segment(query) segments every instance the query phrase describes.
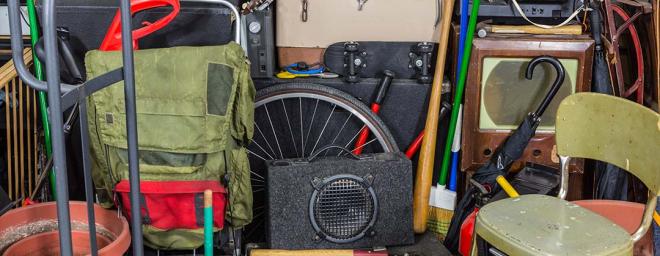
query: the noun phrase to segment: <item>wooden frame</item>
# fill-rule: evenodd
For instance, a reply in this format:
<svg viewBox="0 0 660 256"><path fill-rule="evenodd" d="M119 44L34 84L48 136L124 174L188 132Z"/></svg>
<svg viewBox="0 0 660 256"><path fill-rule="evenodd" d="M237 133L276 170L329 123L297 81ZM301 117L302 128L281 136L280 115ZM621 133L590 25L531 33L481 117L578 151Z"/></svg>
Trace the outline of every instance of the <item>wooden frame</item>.
<svg viewBox="0 0 660 256"><path fill-rule="evenodd" d="M542 55L548 55L560 58L578 59L576 85L576 92L589 91L591 86L591 73L593 54L593 41L586 36L551 36L509 35L491 35L485 38L478 38L473 41L473 48L470 63L470 72L467 80L464 103L464 110L462 134L461 170L470 172L487 162L492 154L485 154L486 151L494 152L505 139L509 136L510 132L479 129L479 120L480 112L479 108L483 59L487 57L513 57L530 58ZM522 157L520 162L532 162L559 168L559 160L556 156L554 132L538 132L536 136L531 140ZM583 173L583 162L577 162L572 165L571 172ZM517 166L522 166L519 162Z"/></svg>
<svg viewBox="0 0 660 256"><path fill-rule="evenodd" d="M29 87L20 80L11 60L0 67L0 91L4 92L4 101L5 107L3 112L6 126L5 131L0 141L5 142L7 171L7 192L10 199L15 200L22 198L27 198L35 188L40 171L39 149L41 146L39 138L39 133L37 95L37 91ZM25 49L23 57L25 62L28 66L32 64L32 53L30 49Z"/></svg>

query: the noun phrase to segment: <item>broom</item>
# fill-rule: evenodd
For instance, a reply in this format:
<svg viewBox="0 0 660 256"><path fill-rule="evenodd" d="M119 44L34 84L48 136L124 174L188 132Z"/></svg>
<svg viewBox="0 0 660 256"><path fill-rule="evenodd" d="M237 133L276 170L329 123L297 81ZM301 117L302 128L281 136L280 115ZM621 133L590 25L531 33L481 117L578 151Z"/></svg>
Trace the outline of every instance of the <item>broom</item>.
<svg viewBox="0 0 660 256"><path fill-rule="evenodd" d="M465 38L464 42L459 42L459 65L460 69L455 90L454 99L448 134L446 142L438 185L435 191L434 201L430 201L430 208L429 212L433 212L432 223L438 227L440 237L442 238L446 235L453 213L456 197L455 191L451 191L445 188L447 182L452 146L458 122L460 104L461 106L467 75L467 71L471 54L472 43L476 26L480 1L478 0L473 0L472 10L471 10L467 28L464 34ZM467 0L461 0L462 14L467 14ZM463 22L466 18L463 16L461 18ZM463 53L460 53L462 47Z"/></svg>
<svg viewBox="0 0 660 256"><path fill-rule="evenodd" d="M458 159L460 148L461 129L462 119L459 119L456 128L452 145L452 161L451 172L449 178L448 186L440 185L432 187L431 192L430 200L429 219L427 223L429 230L437 234L442 241L448 232L449 225L453 216L454 208L456 201ZM462 104L459 108L459 117L462 116Z"/></svg>

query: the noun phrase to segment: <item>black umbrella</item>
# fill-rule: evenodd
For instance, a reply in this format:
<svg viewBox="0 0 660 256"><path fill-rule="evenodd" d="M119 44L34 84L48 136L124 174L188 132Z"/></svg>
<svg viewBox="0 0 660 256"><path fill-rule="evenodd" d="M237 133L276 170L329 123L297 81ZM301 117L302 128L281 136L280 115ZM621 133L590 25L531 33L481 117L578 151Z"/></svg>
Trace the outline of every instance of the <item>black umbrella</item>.
<svg viewBox="0 0 660 256"><path fill-rule="evenodd" d="M556 70L557 76L550 90L537 109L526 116L521 124L517 128L498 149L488 163L477 170L472 177L475 182L492 187L491 194L497 192L499 188L496 182L496 177L500 175L505 175L513 162L521 157L530 140L535 134L537 128L540 122L540 117L559 90L565 78L565 71L563 66L556 58L549 56L540 56L531 60L527 67L525 76L528 81L532 79L534 68L539 64L543 62L550 63ZM458 249L458 242L461 225L465 219L474 209L476 201L476 196L479 190L473 186L467 190L459 202L455 209L446 238L444 242L445 246L455 254Z"/></svg>
<svg viewBox="0 0 660 256"><path fill-rule="evenodd" d="M592 1L591 4L592 11L590 13L590 25L595 45L592 78L592 92L596 92L610 95L614 95L614 91L611 80L607 61L601 37L603 22L600 12L600 5L598 1ZM599 199L627 200L628 174L614 165L599 161L594 161L593 167L596 171L596 189L594 197Z"/></svg>

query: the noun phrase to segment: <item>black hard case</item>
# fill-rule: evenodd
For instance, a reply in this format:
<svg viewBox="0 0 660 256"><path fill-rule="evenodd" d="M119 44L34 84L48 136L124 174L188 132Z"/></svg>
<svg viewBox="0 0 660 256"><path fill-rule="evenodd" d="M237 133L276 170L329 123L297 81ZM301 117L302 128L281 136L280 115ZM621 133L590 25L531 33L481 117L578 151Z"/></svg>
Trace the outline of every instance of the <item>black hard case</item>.
<svg viewBox="0 0 660 256"><path fill-rule="evenodd" d="M347 157L325 157L307 161L303 159L276 160L268 163L267 172L268 201L266 226L269 248L280 249L346 248L372 248L376 246L382 246L411 244L415 241L412 226L412 187L413 183L411 162L401 153L362 154L359 160ZM347 243L336 243L323 239L315 238L318 234L313 228L310 218L310 200L315 189L313 184L314 180L322 180L336 175L353 175L359 177L365 177L369 175L374 178L371 186L375 193L377 201L377 215L376 220L369 232L373 231L373 235L366 235L355 241ZM343 207L348 210L336 214L350 214L349 207ZM341 202L342 206L346 206L345 200Z"/></svg>

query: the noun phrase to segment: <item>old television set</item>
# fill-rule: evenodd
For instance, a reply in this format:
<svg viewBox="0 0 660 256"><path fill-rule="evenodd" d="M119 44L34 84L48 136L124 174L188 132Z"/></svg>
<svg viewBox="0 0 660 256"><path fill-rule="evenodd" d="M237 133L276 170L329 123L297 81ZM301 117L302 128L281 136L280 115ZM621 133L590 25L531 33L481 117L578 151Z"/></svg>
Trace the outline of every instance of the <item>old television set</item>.
<svg viewBox="0 0 660 256"><path fill-rule="evenodd" d="M575 9L582 4L582 1L564 0L518 0L521 9L525 16L536 20L540 19L549 22L556 21L560 22L571 16ZM494 21L506 23L525 23L520 13L515 7L512 0L490 0L488 1L482 1L479 10L478 16L493 18ZM455 14L460 16L460 8L455 8ZM469 0L469 10L472 10L473 1Z"/></svg>
<svg viewBox="0 0 660 256"><path fill-rule="evenodd" d="M534 73L534 79L528 81L524 76L527 65L532 58L510 57L485 57L482 62L479 99L479 119L478 126L480 130L504 131L508 132L518 126L522 121L524 116L538 106L547 93L551 84L557 75L555 70L549 65L540 65ZM560 101L567 96L576 92L577 64L577 59L559 59L566 71L566 76L557 94L542 117L536 133L550 132L554 130L555 115Z"/></svg>
<svg viewBox="0 0 660 256"><path fill-rule="evenodd" d="M562 99L573 93L589 91L591 83L591 71L593 52L593 42L588 36L552 36L490 35L484 38L474 39L464 101L462 140L461 169L468 172L473 171L488 161L500 145L521 122L523 117L535 109L546 94L557 74L552 66L544 64L537 66L532 80L525 79L524 75L528 62L534 57L542 55L554 56L560 60L566 71L566 76L561 88L543 115L535 137L530 142L524 153L520 163L526 162L558 167L559 161L556 155L554 135L554 125L557 108ZM582 164L576 161L571 170L582 172Z"/></svg>

